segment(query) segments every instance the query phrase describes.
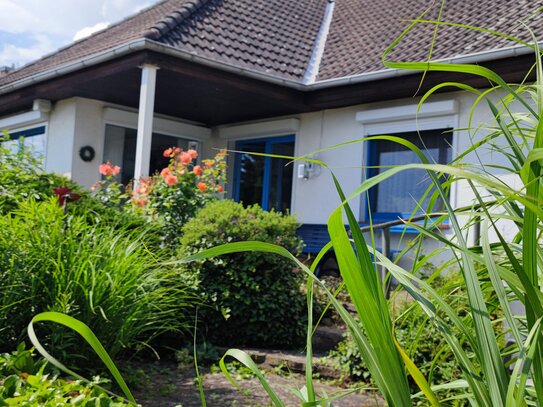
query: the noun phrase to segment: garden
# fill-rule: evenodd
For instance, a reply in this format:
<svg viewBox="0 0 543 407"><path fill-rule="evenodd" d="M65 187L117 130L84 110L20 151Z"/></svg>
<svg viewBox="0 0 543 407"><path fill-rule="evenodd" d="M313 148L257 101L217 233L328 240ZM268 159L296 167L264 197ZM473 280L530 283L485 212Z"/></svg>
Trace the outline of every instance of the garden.
<svg viewBox="0 0 543 407"><path fill-rule="evenodd" d="M418 22L414 22L384 53L383 62L389 68L462 73L486 78L491 87L481 90L451 81L434 87L420 99L421 105L435 93L449 87L476 95L474 108L485 104L493 117L493 123L471 123L469 132L483 131L477 142L446 165L434 163L424 151L406 139L380 134L327 149L338 149L378 139L400 144L416 154L418 162L389 168L364 181L347 196L327 164L307 156L282 158L310 162L330 172L341 203L328 219L329 242L311 262L299 254L304 244L296 234L299 224L293 216L225 200L227 151L220 151L214 158L202 159L196 151L172 147L163 152L170 164L160 172L125 187L116 180L121 168L106 161L98 169L103 178L89 192L63 176L43 172L39 160L28 150L13 151L0 145L0 405L152 405L154 400L180 390L195 394L182 405L388 405L394 406L433 405L519 406L540 405L543 398L543 305L541 268L543 123L542 65L537 42L522 44L535 49L534 82L509 85L496 73L482 66L388 61L387 56ZM444 204L440 216L405 223L419 232L393 262L376 250L372 233L368 241L348 203L397 173L414 169L425 170L431 183L419 212L432 213L438 200ZM259 367L253 348L303 352L301 374L281 365L267 370ZM314 357L314 334L326 320L347 331L341 343L321 360ZM505 175L519 180L521 187L515 190L489 166L466 164L464 157L486 151L503 156L510 165L498 169ZM315 269L329 250L333 248L342 279L318 279ZM451 188L462 181L475 197L470 207L453 208L448 198ZM316 364L327 363L340 373L334 380L323 377ZM440 242L440 250L422 255L423 240ZM446 221L454 233L454 239L445 239L437 226ZM515 238L508 240L499 225L505 222L515 228ZM399 259L417 252L410 268L401 268ZM476 226L481 236L473 245L465 237ZM384 266L388 277L382 282L377 269ZM212 380L226 390L217 393L209 384ZM389 296L387 286L392 278L398 283ZM436 261L445 250L450 254L447 262ZM512 303L521 303L524 313L515 312ZM172 377L178 373L184 381L181 387Z"/></svg>

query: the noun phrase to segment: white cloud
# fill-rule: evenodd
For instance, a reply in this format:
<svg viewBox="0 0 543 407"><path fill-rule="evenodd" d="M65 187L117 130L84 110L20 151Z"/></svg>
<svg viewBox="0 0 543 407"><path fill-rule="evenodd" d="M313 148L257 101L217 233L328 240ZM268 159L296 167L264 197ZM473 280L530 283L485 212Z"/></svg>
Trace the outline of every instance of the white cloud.
<svg viewBox="0 0 543 407"><path fill-rule="evenodd" d="M16 46L12 44L5 44L0 50L0 66L14 66L19 67L27 63L35 60L45 55L54 49L48 37L43 35L37 35L32 38L36 41L27 46Z"/></svg>
<svg viewBox="0 0 543 407"><path fill-rule="evenodd" d="M76 38L102 28L105 21L113 23L122 19L156 2L156 0L57 0L53 3L42 0L0 0L0 66L14 62L20 66L70 43ZM21 41L11 42L2 36L2 32L23 37L29 41L21 45Z"/></svg>
<svg viewBox="0 0 543 407"><path fill-rule="evenodd" d="M80 40L87 37L96 32L108 27L109 23L105 22L101 22L94 25L95 26L85 27L75 33L73 40L76 41Z"/></svg>

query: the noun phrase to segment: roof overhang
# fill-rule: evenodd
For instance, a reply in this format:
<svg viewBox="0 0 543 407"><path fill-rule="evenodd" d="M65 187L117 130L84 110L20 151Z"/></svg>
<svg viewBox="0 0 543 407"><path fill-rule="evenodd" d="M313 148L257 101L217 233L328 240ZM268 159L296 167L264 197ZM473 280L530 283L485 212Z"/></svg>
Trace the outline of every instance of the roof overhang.
<svg viewBox="0 0 543 407"><path fill-rule="evenodd" d="M160 67L157 86L156 112L211 125L230 123L372 102L413 96L419 87L421 72L391 69L306 84L223 63L147 39L140 39L6 85L0 88L0 111L2 116L28 108L34 99L43 98L54 101L76 96L86 97L136 108L138 104L140 76L139 66L144 63L154 63ZM521 81L532 65L534 50L528 47L519 46L449 59L441 62L482 64L498 72L506 81ZM452 73L430 72L425 76L420 92L444 81L465 81L473 86L488 87L489 83L484 78L472 77Z"/></svg>

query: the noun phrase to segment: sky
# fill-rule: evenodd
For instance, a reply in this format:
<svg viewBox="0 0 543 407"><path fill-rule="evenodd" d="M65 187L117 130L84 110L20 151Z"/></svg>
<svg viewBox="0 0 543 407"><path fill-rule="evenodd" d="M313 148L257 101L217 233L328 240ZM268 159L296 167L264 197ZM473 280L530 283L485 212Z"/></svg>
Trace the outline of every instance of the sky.
<svg viewBox="0 0 543 407"><path fill-rule="evenodd" d="M156 0L56 0L52 1L42 0L0 0L0 67L13 65L20 67L56 50L122 19L156 2Z"/></svg>

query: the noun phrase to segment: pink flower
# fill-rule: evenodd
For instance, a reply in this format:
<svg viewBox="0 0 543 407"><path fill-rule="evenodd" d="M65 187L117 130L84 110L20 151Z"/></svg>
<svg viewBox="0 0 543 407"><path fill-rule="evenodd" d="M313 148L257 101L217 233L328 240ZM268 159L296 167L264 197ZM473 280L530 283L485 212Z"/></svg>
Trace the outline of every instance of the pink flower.
<svg viewBox="0 0 543 407"><path fill-rule="evenodd" d="M111 175L115 176L119 174L120 172L120 167L116 165L117 166L113 166L108 160L107 162L102 164L99 167L99 173L105 176L111 176Z"/></svg>
<svg viewBox="0 0 543 407"><path fill-rule="evenodd" d="M167 149L163 152L163 156L169 158L170 158L174 155L174 151L173 148L169 148Z"/></svg>
<svg viewBox="0 0 543 407"><path fill-rule="evenodd" d="M202 192L205 192L207 189L207 185L203 182L199 182L197 185L198 189Z"/></svg>
<svg viewBox="0 0 543 407"><path fill-rule="evenodd" d="M193 149L189 149L187 152L187 154L189 154L191 158L192 159L194 160L195 159L199 156L198 155L197 151Z"/></svg>
<svg viewBox="0 0 543 407"><path fill-rule="evenodd" d="M162 177L166 177L169 173L170 175L171 169L168 167L167 167L163 169L160 174Z"/></svg>
<svg viewBox="0 0 543 407"><path fill-rule="evenodd" d="M180 159L181 163L185 164L186 165L192 162L192 158L190 154L186 152L182 152L180 155Z"/></svg>
<svg viewBox="0 0 543 407"><path fill-rule="evenodd" d="M177 177L175 175L171 174L167 174L164 178L164 180L168 186L172 186L176 184L178 181Z"/></svg>
<svg viewBox="0 0 543 407"><path fill-rule="evenodd" d="M101 175L108 176L112 174L112 170L110 165L109 162L107 163L101 164L99 167L99 171Z"/></svg>
<svg viewBox="0 0 543 407"><path fill-rule="evenodd" d="M202 167L198 165L196 165L193 169L193 171L196 176L200 176L203 172Z"/></svg>

